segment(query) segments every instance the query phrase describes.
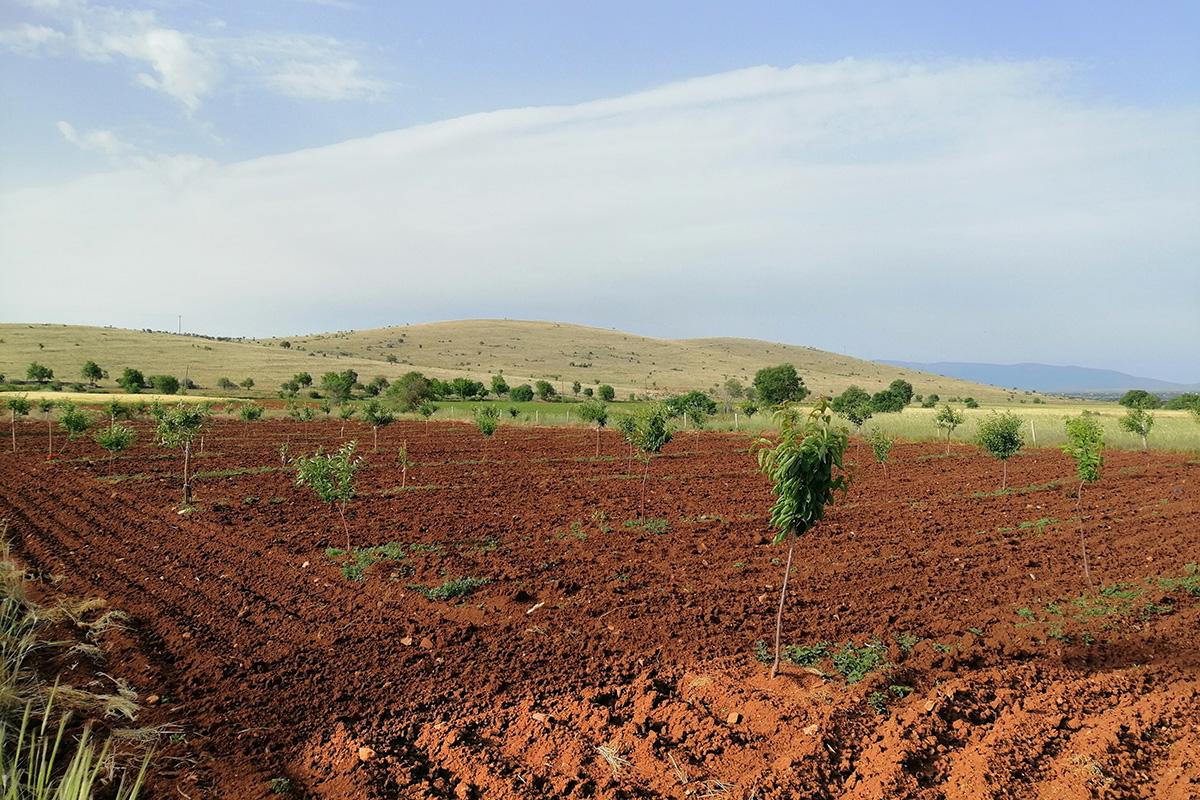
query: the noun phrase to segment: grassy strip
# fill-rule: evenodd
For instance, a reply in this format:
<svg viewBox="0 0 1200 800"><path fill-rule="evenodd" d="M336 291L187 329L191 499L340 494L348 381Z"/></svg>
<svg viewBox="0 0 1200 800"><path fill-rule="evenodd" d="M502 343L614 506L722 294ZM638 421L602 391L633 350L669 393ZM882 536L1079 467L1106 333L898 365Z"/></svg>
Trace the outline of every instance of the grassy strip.
<svg viewBox="0 0 1200 800"><path fill-rule="evenodd" d="M114 752L115 734L97 735L92 720L120 715L132 720L138 709L133 692L120 682L114 695L99 695L65 686L41 673L37 667L51 663L48 653L61 652L100 658L104 655L91 641L120 621L121 614L106 609L104 601L74 601L43 607L28 599L25 589L26 574L12 561L6 539L0 545L0 754L0 797L4 800L50 800L54 798L92 798L99 790L102 781L117 772L120 780L105 787L105 796L121 800L136 800L149 765L150 753L146 753L137 771L121 768ZM66 621L87 632L86 642L50 641L45 637L48 626ZM85 720L81 726L72 722L75 717ZM8 532L5 524L0 537Z"/></svg>

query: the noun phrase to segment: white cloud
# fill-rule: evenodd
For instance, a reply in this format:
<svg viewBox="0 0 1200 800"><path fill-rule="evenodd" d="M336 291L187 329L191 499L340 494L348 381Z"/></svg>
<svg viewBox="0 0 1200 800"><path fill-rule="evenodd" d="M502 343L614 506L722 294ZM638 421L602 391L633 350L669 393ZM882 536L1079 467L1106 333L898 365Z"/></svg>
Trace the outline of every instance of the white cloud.
<svg viewBox="0 0 1200 800"><path fill-rule="evenodd" d="M339 100L367 96L377 96L387 89L385 82L364 78L358 74L361 66L356 60L350 59L320 64L291 62L284 65L280 71L267 77L267 82L277 88L280 93L292 97L326 100Z"/></svg>
<svg viewBox="0 0 1200 800"><path fill-rule="evenodd" d="M67 38L63 32L46 26L24 23L14 28L0 31L0 46L20 55L29 56L37 55L41 51L51 52L61 47L66 42Z"/></svg>
<svg viewBox="0 0 1200 800"><path fill-rule="evenodd" d="M209 22L201 31L191 32L163 25L154 11L132 10L93 4L86 0L28 1L24 4L59 26L26 23L0 31L0 46L20 55L71 55L95 62L112 62L117 56L150 69L134 75L135 83L171 96L191 114L215 91L230 71L234 80L268 87L288 96L311 99L340 100L377 96L388 88L387 82L362 75L363 67L351 54L351 46L330 37L299 34L230 34L222 21Z"/></svg>
<svg viewBox="0 0 1200 800"><path fill-rule="evenodd" d="M130 145L122 141L112 131L102 130L96 130L80 133L71 125L64 121L60 121L55 125L65 139L70 143L84 150L102 152L112 156L120 155L133 149Z"/></svg>
<svg viewBox="0 0 1200 800"><path fill-rule="evenodd" d="M1195 110L1086 107L1058 92L1066 71L1057 64L992 62L927 64L845 61L834 64L741 70L578 106L508 110L411 128L342 144L221 167L206 162L152 163L67 185L0 196L0 250L30 275L0 296L0 318L58 288L58 312L72 319L122 325L102 301L111 287L138 280L144 305L202 308L223 332L242 334L361 324L368 311L380 324L450 316L517 316L565 319L656 333L753 335L886 358L899 336L926 360L1021 360L1084 364L1133 363L1146 348L1200 370L1196 360L1200 192L1195 183L1200 116Z"/></svg>

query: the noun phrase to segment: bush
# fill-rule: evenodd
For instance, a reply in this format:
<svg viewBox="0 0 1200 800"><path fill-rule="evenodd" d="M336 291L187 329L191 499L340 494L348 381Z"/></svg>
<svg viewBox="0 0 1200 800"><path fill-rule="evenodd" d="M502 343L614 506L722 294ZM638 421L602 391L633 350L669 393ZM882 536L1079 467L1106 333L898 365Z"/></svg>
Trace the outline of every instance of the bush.
<svg viewBox="0 0 1200 800"><path fill-rule="evenodd" d="M597 387L596 392L597 397L602 401L608 403L615 401L615 389L611 386L606 384L602 384Z"/></svg>
<svg viewBox="0 0 1200 800"><path fill-rule="evenodd" d="M1163 403L1159 396L1140 389L1127 391L1118 401L1119 404L1131 409L1156 409L1161 407Z"/></svg>
<svg viewBox="0 0 1200 800"><path fill-rule="evenodd" d="M547 401L555 397L557 393L552 384L544 380L539 380L535 382L534 389L539 400Z"/></svg>
<svg viewBox="0 0 1200 800"><path fill-rule="evenodd" d="M39 383L43 383L54 378L54 374L53 370L36 362L32 362L27 369L27 379L36 381Z"/></svg>
<svg viewBox="0 0 1200 800"><path fill-rule="evenodd" d="M246 403L238 407L238 416L244 422L256 421L262 417L265 411L264 407L256 403Z"/></svg>
<svg viewBox="0 0 1200 800"><path fill-rule="evenodd" d="M178 379L172 376L166 375L156 375L149 378L150 385L154 388L157 393L169 395L173 395L178 393L180 388L180 383Z"/></svg>
<svg viewBox="0 0 1200 800"><path fill-rule="evenodd" d="M528 402L533 400L534 394L533 388L528 384L524 384L514 387L510 391L510 399L516 402Z"/></svg>

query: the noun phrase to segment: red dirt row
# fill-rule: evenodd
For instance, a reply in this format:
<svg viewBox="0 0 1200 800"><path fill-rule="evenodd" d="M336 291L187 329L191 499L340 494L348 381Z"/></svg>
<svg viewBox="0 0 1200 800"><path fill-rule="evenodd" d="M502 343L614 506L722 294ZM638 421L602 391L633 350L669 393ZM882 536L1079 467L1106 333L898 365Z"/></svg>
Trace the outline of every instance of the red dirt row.
<svg viewBox="0 0 1200 800"><path fill-rule="evenodd" d="M70 595L102 597L130 614L130 630L109 636L110 672L131 682L146 704L137 724L168 726L157 753L149 797L307 798L1055 798L1200 796L1197 599L1173 583L1199 555L1198 459L1171 453L1110 453L1101 483L1086 487L1077 513L1072 462L1056 451L1029 450L1009 462L1009 493L999 494L1000 464L968 447L897 445L885 475L865 446L848 454L857 464L851 491L799 545L783 627L789 645L881 643L888 665L849 685L827 658L809 667L786 663L777 679L755 658L756 642L771 643L784 547L770 545L770 491L743 436L681 433L651 465L641 523L641 467L615 433L604 431L599 459L592 430L503 426L492 440L467 425L402 422L382 430L374 453L370 429L354 423L214 422L196 461L195 509L181 514L179 453L142 443L112 462L88 439L67 443L61 458L45 462L45 431L23 425L17 454L0 453L0 507L17 555L33 572ZM360 581L348 580L324 548L345 545L337 514L295 483L280 456L334 449L353 436L367 462L347 516L356 547L401 543L404 558L375 562ZM432 601L412 588L466 576L491 580L465 599ZM1082 517L1094 578L1109 596L1086 595L1077 525ZM404 442L414 464L403 477L396 449Z"/></svg>

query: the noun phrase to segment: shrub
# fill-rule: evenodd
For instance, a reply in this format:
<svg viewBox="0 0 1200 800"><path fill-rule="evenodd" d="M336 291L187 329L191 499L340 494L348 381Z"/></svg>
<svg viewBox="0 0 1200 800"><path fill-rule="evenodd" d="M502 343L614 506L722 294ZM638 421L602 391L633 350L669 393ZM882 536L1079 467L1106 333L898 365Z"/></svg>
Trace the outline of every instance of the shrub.
<svg viewBox="0 0 1200 800"><path fill-rule="evenodd" d="M557 396L557 393L552 384L545 380L537 380L534 385L535 392L539 400L547 401Z"/></svg>
<svg viewBox="0 0 1200 800"><path fill-rule="evenodd" d="M134 394L141 392L145 385L145 379L143 373L139 370L132 368L124 368L121 378L117 380L118 385L127 393Z"/></svg>
<svg viewBox="0 0 1200 800"><path fill-rule="evenodd" d="M249 422L258 420L263 416L265 409L262 405L255 403L246 403L238 407L238 416L244 422Z"/></svg>
<svg viewBox="0 0 1200 800"><path fill-rule="evenodd" d="M999 413L994 411L980 423L977 435L978 444L996 458L1002 461L1004 466L1002 484L1002 490L1006 489L1007 477L1007 460L1017 453L1025 442L1021 433L1022 419L1010 412Z"/></svg>
<svg viewBox="0 0 1200 800"><path fill-rule="evenodd" d="M502 375L495 375L491 377L491 390L497 397L505 395L509 393L510 388Z"/></svg>
<svg viewBox="0 0 1200 800"><path fill-rule="evenodd" d="M499 409L493 405L480 405L475 408L473 413L476 425L481 433L486 437L492 436L498 428L499 422Z"/></svg>
<svg viewBox="0 0 1200 800"><path fill-rule="evenodd" d="M113 460L116 454L125 451L137 439L137 432L131 427L114 422L107 427L98 429L93 436L98 445L110 454L109 461L109 470L111 474Z"/></svg>
<svg viewBox="0 0 1200 800"><path fill-rule="evenodd" d="M516 402L528 402L533 400L534 394L533 387L528 384L524 384L511 388L509 393L510 399Z"/></svg>
<svg viewBox="0 0 1200 800"><path fill-rule="evenodd" d="M227 377L220 377L217 382L217 387L222 390L230 390L236 388L236 384Z"/></svg>
<svg viewBox="0 0 1200 800"><path fill-rule="evenodd" d="M604 402L609 403L615 401L615 390L612 386L605 384L601 384L596 389L596 394L599 399Z"/></svg>
<svg viewBox="0 0 1200 800"><path fill-rule="evenodd" d="M1162 401L1159 396L1140 389L1127 391L1118 401L1119 404L1131 409L1156 409L1162 407Z"/></svg>
<svg viewBox="0 0 1200 800"><path fill-rule="evenodd" d="M780 657L780 639L783 611L795 545L795 536L804 534L823 518L826 504L832 501L837 490L845 493L850 477L843 467L843 455L849 440L845 429L834 429L827 404L822 399L802 423L795 407L788 406L775 413L780 425L779 439L774 443L765 438L755 441L760 469L772 483L772 493L778 498L771 511L771 524L779 530L772 543L779 544L786 536L789 546L776 622L774 656L771 677L777 673Z"/></svg>
<svg viewBox="0 0 1200 800"><path fill-rule="evenodd" d="M90 383L94 387L104 376L104 372L95 361L90 360L86 362L81 371L82 377Z"/></svg>
<svg viewBox="0 0 1200 800"><path fill-rule="evenodd" d="M966 408L971 409L979 409L979 403L972 397L966 397L963 401Z"/></svg>
<svg viewBox="0 0 1200 800"><path fill-rule="evenodd" d="M160 394L173 395L178 393L180 388L180 383L178 379L173 376L163 375L155 375L148 379L151 386Z"/></svg>

